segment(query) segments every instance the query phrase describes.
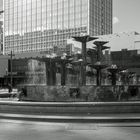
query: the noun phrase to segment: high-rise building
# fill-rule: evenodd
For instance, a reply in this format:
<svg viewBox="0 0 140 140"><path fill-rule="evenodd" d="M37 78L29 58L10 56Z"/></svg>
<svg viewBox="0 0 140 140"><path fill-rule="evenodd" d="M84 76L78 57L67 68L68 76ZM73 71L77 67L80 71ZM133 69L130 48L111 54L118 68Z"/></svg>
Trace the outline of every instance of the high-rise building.
<svg viewBox="0 0 140 140"><path fill-rule="evenodd" d="M92 35L90 36L108 34L112 33L112 0L4 0L4 38L5 36L4 45L4 53L6 54L12 51L15 53L19 53L35 51L45 51L55 46L59 47L65 50L66 44L67 44L67 40L73 36L78 36L82 33Z"/></svg>
<svg viewBox="0 0 140 140"><path fill-rule="evenodd" d="M0 23L0 56L2 54L3 46L3 28L2 25L3 27L3 22L1 20Z"/></svg>

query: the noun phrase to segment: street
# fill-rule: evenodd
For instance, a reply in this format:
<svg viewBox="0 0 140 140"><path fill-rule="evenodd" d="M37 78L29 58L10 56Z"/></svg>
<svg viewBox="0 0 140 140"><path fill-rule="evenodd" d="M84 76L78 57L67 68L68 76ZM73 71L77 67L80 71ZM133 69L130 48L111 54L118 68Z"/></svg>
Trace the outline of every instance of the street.
<svg viewBox="0 0 140 140"><path fill-rule="evenodd" d="M55 123L39 122L25 121L7 120L1 119L0 122L0 140L127 140L139 140L140 136L140 129L139 124L131 124L126 123L122 124L100 124L92 123L94 124L84 123Z"/></svg>

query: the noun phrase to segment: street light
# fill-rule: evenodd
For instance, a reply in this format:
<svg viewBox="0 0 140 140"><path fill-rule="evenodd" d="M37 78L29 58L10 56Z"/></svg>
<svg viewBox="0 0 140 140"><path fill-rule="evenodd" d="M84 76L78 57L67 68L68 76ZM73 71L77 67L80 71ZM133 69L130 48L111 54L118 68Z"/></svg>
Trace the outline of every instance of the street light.
<svg viewBox="0 0 140 140"><path fill-rule="evenodd" d="M9 53L10 57L10 82L11 88L12 90L13 82L13 56L15 56L12 52L12 50L10 54Z"/></svg>
<svg viewBox="0 0 140 140"><path fill-rule="evenodd" d="M6 85L7 87L8 80L7 75L8 77L8 69L6 68L5 70L6 74L5 72L6 76Z"/></svg>

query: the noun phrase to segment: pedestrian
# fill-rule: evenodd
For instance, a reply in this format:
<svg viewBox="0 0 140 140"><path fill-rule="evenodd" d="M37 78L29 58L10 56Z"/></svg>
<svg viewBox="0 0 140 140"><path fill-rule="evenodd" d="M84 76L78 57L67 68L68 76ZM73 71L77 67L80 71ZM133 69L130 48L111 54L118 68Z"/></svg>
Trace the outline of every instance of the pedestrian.
<svg viewBox="0 0 140 140"><path fill-rule="evenodd" d="M21 101L22 97L27 97L27 91L26 87L24 87L20 90L22 91L19 91L18 96L18 101Z"/></svg>
<svg viewBox="0 0 140 140"><path fill-rule="evenodd" d="M11 84L8 84L8 92L11 93L12 92L12 88Z"/></svg>
<svg viewBox="0 0 140 140"><path fill-rule="evenodd" d="M25 98L26 96L27 98L27 88L25 86L22 88L22 92Z"/></svg>

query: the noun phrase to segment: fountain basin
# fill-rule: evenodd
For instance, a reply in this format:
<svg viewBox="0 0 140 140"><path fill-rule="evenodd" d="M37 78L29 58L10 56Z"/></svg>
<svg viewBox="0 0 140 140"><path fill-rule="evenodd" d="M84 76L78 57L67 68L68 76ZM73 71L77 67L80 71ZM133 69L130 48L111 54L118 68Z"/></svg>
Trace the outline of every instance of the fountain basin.
<svg viewBox="0 0 140 140"><path fill-rule="evenodd" d="M27 91L27 97L23 97L22 100L32 101L59 102L82 102L94 102L102 101L100 102L109 101L122 101L136 100L140 100L140 86L133 85L121 86L83 86L79 87L65 86L55 86L37 85L26 85ZM18 86L19 90L23 87L22 86Z"/></svg>

